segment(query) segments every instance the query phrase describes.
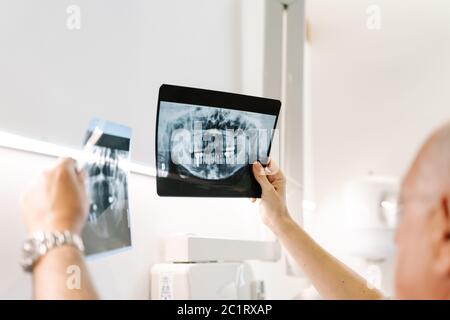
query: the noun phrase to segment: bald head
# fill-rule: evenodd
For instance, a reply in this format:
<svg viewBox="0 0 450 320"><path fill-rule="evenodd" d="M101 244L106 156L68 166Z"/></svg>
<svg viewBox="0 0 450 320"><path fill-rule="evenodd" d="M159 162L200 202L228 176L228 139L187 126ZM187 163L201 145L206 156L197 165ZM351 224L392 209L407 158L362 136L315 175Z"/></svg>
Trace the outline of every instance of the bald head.
<svg viewBox="0 0 450 320"><path fill-rule="evenodd" d="M435 203L444 194L450 192L450 122L445 125L434 132L426 141L423 145L405 177L402 187L402 197L405 201L411 198L428 202L430 204Z"/></svg>
<svg viewBox="0 0 450 320"><path fill-rule="evenodd" d="M419 299L450 299L450 160L450 122L433 133L422 146L403 181L401 195L402 217L397 233L396 293L398 298Z"/></svg>

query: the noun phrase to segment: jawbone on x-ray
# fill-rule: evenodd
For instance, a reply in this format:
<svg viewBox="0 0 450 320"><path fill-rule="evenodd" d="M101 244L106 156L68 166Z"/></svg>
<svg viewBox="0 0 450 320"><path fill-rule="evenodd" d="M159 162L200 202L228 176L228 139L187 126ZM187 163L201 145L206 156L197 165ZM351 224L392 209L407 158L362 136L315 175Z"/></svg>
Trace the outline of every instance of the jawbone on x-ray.
<svg viewBox="0 0 450 320"><path fill-rule="evenodd" d="M217 187L221 188L226 192L234 191L234 197L249 187L248 177L250 164L257 160L263 163L267 161L273 130L277 116L230 109L161 101L159 113L157 152L158 177L166 178L174 180L190 182L190 187L199 186L200 195L207 195L200 191Z"/></svg>
<svg viewBox="0 0 450 320"><path fill-rule="evenodd" d="M128 178L129 148L131 133L131 129L109 122L94 120L91 125L86 137L85 149L87 156L85 168L88 176L87 183L87 189L89 200L89 211L88 220L83 231L83 237L87 255L123 248L131 245L131 236L129 222L128 189Z"/></svg>

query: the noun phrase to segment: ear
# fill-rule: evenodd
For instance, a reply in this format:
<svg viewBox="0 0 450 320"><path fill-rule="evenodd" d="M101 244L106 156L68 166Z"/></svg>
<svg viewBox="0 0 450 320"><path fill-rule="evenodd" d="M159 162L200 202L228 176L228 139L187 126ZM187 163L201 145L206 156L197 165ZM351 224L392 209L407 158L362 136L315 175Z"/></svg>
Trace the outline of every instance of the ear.
<svg viewBox="0 0 450 320"><path fill-rule="evenodd" d="M443 221L445 226L446 234L446 240L449 241L450 241L450 194L447 194L443 199L442 207L443 215Z"/></svg>
<svg viewBox="0 0 450 320"><path fill-rule="evenodd" d="M430 217L431 217L436 238L435 240L441 241L446 234L447 236L450 231L450 194L446 195L441 196L438 204L432 209L433 213Z"/></svg>
<svg viewBox="0 0 450 320"><path fill-rule="evenodd" d="M446 195L448 196L444 196L441 202L441 207L439 211L439 219L438 219L442 233L441 236L441 240L439 246L439 260L438 264L441 271L449 277L450 277L450 195Z"/></svg>

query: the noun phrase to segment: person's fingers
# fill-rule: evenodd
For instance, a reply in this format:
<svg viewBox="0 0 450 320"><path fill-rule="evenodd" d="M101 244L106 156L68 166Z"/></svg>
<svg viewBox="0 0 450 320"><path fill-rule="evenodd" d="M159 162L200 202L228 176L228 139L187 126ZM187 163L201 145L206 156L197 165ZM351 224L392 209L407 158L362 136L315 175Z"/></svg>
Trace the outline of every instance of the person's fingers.
<svg viewBox="0 0 450 320"><path fill-rule="evenodd" d="M87 174L86 170L81 170L77 172L77 176L80 183L83 184L84 184L87 178Z"/></svg>
<svg viewBox="0 0 450 320"><path fill-rule="evenodd" d="M271 188L273 188L267 177L267 176L266 172L261 164L257 161L255 161L252 167L255 178L258 182L263 190L267 190Z"/></svg>
<svg viewBox="0 0 450 320"><path fill-rule="evenodd" d="M277 163L271 158L270 158L267 166L265 169L266 171L268 180L271 182L278 180L284 180L284 175L282 171L280 169Z"/></svg>
<svg viewBox="0 0 450 320"><path fill-rule="evenodd" d="M250 198L249 200L253 203L255 203L257 199L255 198Z"/></svg>
<svg viewBox="0 0 450 320"><path fill-rule="evenodd" d="M58 161L58 165L68 168L74 168L76 165L76 161L74 159L66 157L62 158L59 158Z"/></svg>
<svg viewBox="0 0 450 320"><path fill-rule="evenodd" d="M68 173L69 175L73 177L77 177L78 176L77 167L77 161L71 158L60 158L58 160L56 169L62 170L64 172Z"/></svg>
<svg viewBox="0 0 450 320"><path fill-rule="evenodd" d="M267 165L267 166L270 170L271 171L274 173L278 173L280 169L279 168L278 163L277 165L276 161L271 158L270 157Z"/></svg>

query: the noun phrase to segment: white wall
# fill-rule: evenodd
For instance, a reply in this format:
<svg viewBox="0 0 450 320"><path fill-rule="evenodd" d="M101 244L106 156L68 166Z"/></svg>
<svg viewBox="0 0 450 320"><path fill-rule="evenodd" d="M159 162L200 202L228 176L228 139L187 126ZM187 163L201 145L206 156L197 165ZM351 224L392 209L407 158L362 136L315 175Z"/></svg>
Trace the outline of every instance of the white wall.
<svg viewBox="0 0 450 320"><path fill-rule="evenodd" d="M265 7L263 2L258 0L245 0L241 8L236 1L222 1L218 4L200 0L186 2L180 1L176 11L167 13L165 2L159 2L150 9L149 2L140 1L140 26L158 37L156 43L150 38L141 35L146 47L163 46L167 51L205 44L202 36L196 37L194 31L207 26L210 30L214 48L199 55L188 50L185 60L180 63L192 69L181 71L175 65L162 70L158 60L148 60L144 52L136 53L142 68L136 76L140 78L139 86L126 93L108 89L108 85L102 84L96 97L103 101L99 104L109 111L110 102L119 107L130 98L132 102L128 110L130 114L122 118L119 113L115 113L119 121L133 118L139 128L137 142L139 148L145 148L147 155L153 154L154 108L158 87L161 81L177 79L177 83L190 84L257 95L262 95L263 86L264 26ZM132 173L129 181L133 248L127 251L89 261L89 267L102 298L149 299L149 275L152 264L162 262L161 239L170 233L185 232L244 239L264 240L268 238L267 230L261 225L256 206L246 199L219 199L159 198L156 194L154 177ZM0 266L0 299L29 298L31 293L31 279L19 269L18 260L21 244L25 236L19 209L19 197L32 177L54 161L54 157L0 147L0 201L2 208L0 215L0 254L2 262ZM275 264L266 263L256 264L255 273L265 280L268 298L292 298L303 288L303 280L286 277L285 260ZM24 97L18 97L19 86L14 90L2 96L4 100L13 99L28 117L22 120L17 112L16 118L31 126L35 120L45 122L38 108ZM82 113L90 114L89 106L81 103L85 97L82 90L77 94L63 83L51 89L54 95L64 97L70 104L86 106ZM187 16L197 10L192 4L201 4L213 14L204 16L205 21L194 21ZM32 77L38 77L43 72L37 60L29 60L27 70ZM159 26L155 19L143 19L148 11L159 17L168 14L169 20ZM39 88L33 88L27 79L23 84L24 95L38 94ZM194 32L192 40L177 36L181 27ZM15 8L45 10L36 4L28 7L25 1L18 1ZM114 1L111 5L112 14L122 15L120 2ZM4 122L10 111L10 105L2 103L0 108ZM85 69L76 71L77 77L91 81L89 73ZM95 4L96 13L101 12L102 4ZM64 67L64 60L61 56L56 63ZM117 102L113 97L116 93L121 95ZM134 1L129 10L137 10ZM84 128L86 124L73 124ZM48 119L52 120L52 114L47 114ZM169 39L178 39L176 44ZM126 20L133 25L136 21ZM154 72L160 73L154 78ZM65 111L66 105L59 112ZM10 75L15 74L11 68Z"/></svg>
<svg viewBox="0 0 450 320"><path fill-rule="evenodd" d="M307 155L311 174L308 193L317 203L315 230L318 239L336 252L345 251L345 242L335 240L345 238L344 218L344 205L342 199L342 191L346 182L369 173L402 177L420 144L433 128L450 119L450 30L448 26L450 3L444 0L421 1L417 0L403 1L381 0L348 0L343 3L331 0L307 0L307 15L311 28L311 39L308 65L308 96L311 127L309 134L311 154ZM369 30L366 26L368 5L378 5L381 10L381 30Z"/></svg>
<svg viewBox="0 0 450 320"><path fill-rule="evenodd" d="M243 73L242 63L243 37L242 26L252 28L252 24L260 15L243 17L241 0L170 0L40 0L2 0L0 4L0 86L2 90L0 97L0 128L8 132L78 148L86 126L92 117L101 117L129 125L134 129L133 159L147 164L154 164L154 128L159 85L165 83L202 87L226 91L241 92ZM79 5L81 16L81 30L68 30L66 23L69 15L66 11L69 5ZM253 0L245 0L253 5L255 14L264 7ZM256 31L254 38L259 39Z"/></svg>

